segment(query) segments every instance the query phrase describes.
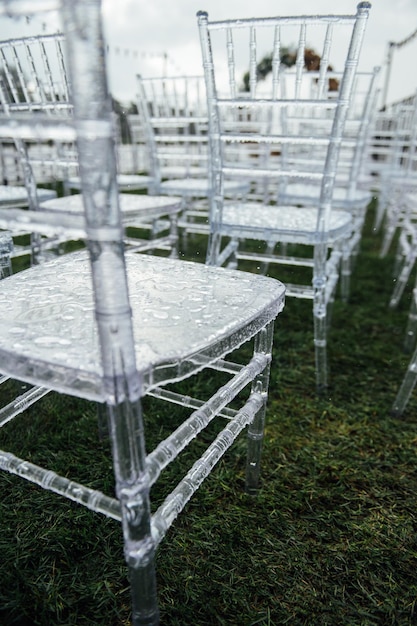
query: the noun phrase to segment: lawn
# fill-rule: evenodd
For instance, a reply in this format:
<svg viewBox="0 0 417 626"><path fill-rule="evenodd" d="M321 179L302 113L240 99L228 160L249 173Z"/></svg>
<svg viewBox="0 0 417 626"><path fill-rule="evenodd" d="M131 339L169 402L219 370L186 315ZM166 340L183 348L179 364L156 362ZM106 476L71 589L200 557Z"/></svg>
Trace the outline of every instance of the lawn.
<svg viewBox="0 0 417 626"><path fill-rule="evenodd" d="M389 412L409 358L401 351L412 287L408 286L397 311L387 307L393 284L393 255L379 259L380 234L372 233L374 209L371 205L353 277L350 303L335 302L329 345L331 385L323 398L315 395L311 302L288 299L285 310L277 319L262 473L262 488L256 499L243 492L245 438L240 438L186 508L159 548L157 561L162 626L248 626L261 625L364 626L417 624L417 389L403 418L392 418ZM0 477L0 624L7 626L120 626L129 624L130 601L119 524L4 473ZM51 394L0 432L0 446L90 485L111 492L112 472L107 440L98 440L96 407L83 401ZM178 410L145 400L150 440L175 421ZM2 397L13 390L3 388Z"/></svg>

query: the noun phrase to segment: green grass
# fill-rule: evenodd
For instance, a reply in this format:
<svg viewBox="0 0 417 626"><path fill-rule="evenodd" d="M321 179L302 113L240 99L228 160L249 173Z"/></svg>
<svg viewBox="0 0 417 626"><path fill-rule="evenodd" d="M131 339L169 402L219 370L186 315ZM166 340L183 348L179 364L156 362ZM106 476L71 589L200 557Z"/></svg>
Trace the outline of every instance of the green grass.
<svg viewBox="0 0 417 626"><path fill-rule="evenodd" d="M410 299L410 284L396 312L387 308L392 286L393 258L379 259L380 237L372 233L373 212L371 207L352 283L350 304L335 303L329 343L331 385L325 397L316 397L313 359L311 303L290 299L277 322L262 475L262 490L256 499L243 493L245 444L244 437L232 448L171 529L158 551L157 566L162 624L171 626L256 625L372 626L417 624L417 528L417 392L412 398L403 419L390 417L390 409L408 361L401 349ZM130 606L119 524L11 476L0 476L0 624L23 626L88 625L113 626L129 624ZM1 446L107 492L111 491L112 473L107 441L97 440L95 407L83 401L50 395L0 433ZM181 418L181 410L145 401L150 442ZM163 497L158 486L154 499ZM166 481L173 480L175 465Z"/></svg>

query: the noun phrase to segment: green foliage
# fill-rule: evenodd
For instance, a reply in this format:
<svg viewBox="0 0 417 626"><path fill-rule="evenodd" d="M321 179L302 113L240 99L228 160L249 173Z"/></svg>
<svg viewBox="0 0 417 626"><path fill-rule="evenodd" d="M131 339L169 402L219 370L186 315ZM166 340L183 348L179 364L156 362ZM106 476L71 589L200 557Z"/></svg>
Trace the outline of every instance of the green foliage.
<svg viewBox="0 0 417 626"><path fill-rule="evenodd" d="M265 79L268 74L272 71L272 53L264 56L261 60L257 65L256 70L256 75L257 79ZM294 53L288 48L281 48L280 60L283 65L290 67L295 64L296 57ZM249 72L246 72L243 77L243 84L242 91L249 91L250 87L249 86L250 75Z"/></svg>
<svg viewBox="0 0 417 626"><path fill-rule="evenodd" d="M262 490L256 499L243 494L245 439L241 437L177 520L158 551L157 562L162 624L173 626L272 626L291 625L349 626L412 625L417 623L415 605L417 590L416 567L417 545L416 393L403 419L392 419L389 411L409 359L401 350L411 291L411 283L397 311L387 309L392 286L393 257L379 259L380 237L372 233L373 211L371 207L353 279L351 302L335 304L329 346L332 385L324 398L315 396L311 302L290 299L277 321L262 474ZM120 525L16 478L2 474L0 512L0 623L5 626L98 626L129 625L130 599L123 560ZM6 427L0 435L1 446L98 488L111 494L112 473L108 442L97 440L95 405L53 394ZM145 399L149 446L182 418L182 409ZM158 502L175 476L176 466L153 494ZM208 376L198 391L210 390L214 380Z"/></svg>
<svg viewBox="0 0 417 626"><path fill-rule="evenodd" d="M305 48L304 53L304 66L307 71L317 71L320 67L321 58L315 50L311 48ZM273 58L272 54L266 54L256 66L256 80L264 80L271 71L272 73L272 62ZM280 52L280 63L287 67L291 67L296 63L297 55L295 49L283 47ZM250 91L250 73L246 72L243 77L242 91ZM337 81L333 81L333 85L330 86L330 90L337 90L338 86ZM327 69L332 70L331 65Z"/></svg>

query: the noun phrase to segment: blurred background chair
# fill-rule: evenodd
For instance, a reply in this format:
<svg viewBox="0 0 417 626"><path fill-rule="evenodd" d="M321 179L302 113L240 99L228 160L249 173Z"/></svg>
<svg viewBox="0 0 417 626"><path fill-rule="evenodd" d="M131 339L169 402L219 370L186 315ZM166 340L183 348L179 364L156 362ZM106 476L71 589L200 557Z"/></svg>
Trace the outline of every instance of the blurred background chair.
<svg viewBox="0 0 417 626"><path fill-rule="evenodd" d="M417 255L417 193L413 194L403 194L403 199L406 203L407 207L406 213L402 216L396 251L395 264L393 273L394 277L393 281L394 285L393 291L390 299L389 306L393 308L397 307L416 263Z"/></svg>
<svg viewBox="0 0 417 626"><path fill-rule="evenodd" d="M193 233L208 235L209 231L208 216L208 200L211 194L211 189L208 171L208 126L205 84L203 76L182 75L170 77L146 77L138 76L138 108L141 116L148 149L152 183L150 193L179 196L183 198L183 211L178 223L185 249L188 236ZM233 197L242 196L249 190L249 186L245 181L224 180L225 194Z"/></svg>
<svg viewBox="0 0 417 626"><path fill-rule="evenodd" d="M12 106L15 112L24 113L38 113L41 105L48 109L48 114L54 114L53 107L56 102L55 114L59 106L61 111L68 99L68 85L62 70L62 35L57 34L52 36L41 36L33 38L16 38L0 42L0 75L1 105L3 112L7 114ZM56 156L47 142L33 141L25 148L19 140L14 141L4 141L2 145L3 179L4 184L0 187L1 207L26 207L30 204L25 182L26 164L30 162L30 166L36 173L38 181L54 183L54 164ZM12 256L23 256L39 248L39 242L33 239L30 245L15 243ZM55 189L44 189L39 186L36 191L39 202L57 197ZM44 239L44 249L57 246L58 242Z"/></svg>
<svg viewBox="0 0 417 626"><path fill-rule="evenodd" d="M366 146L376 105L377 87L377 80L380 68L376 67L372 72L356 72L352 94L344 129L332 197L332 209L346 211L352 214L352 230L348 245L344 248L341 269L341 296L344 301L348 300L350 289L350 279L353 263L357 256L367 209L373 195L371 190L360 185L360 178ZM304 183L286 179L282 182L279 189L278 202L283 205L314 206L319 203L320 187L317 180ZM290 160L285 166L303 171L306 161L314 162L317 158L317 145L312 145L309 152L304 145L298 154L292 149ZM327 79L327 98L332 99L337 98L339 86L343 77L342 73L329 71ZM310 82L310 93L313 100L319 84L319 71L310 71L308 75ZM321 120L312 120L310 132L314 135L317 131L317 124L323 124L330 135L332 118ZM324 129L320 128L318 135L322 134Z"/></svg>
<svg viewBox="0 0 417 626"><path fill-rule="evenodd" d="M115 112L114 116L116 151L117 156L118 174L117 178L119 190L123 192L127 192L148 190L152 183L152 179L150 175L137 172L150 167L141 161L140 161L135 140L138 128L132 128L133 116L127 115L123 115L123 132L119 115ZM68 195L73 191L79 191L81 188L81 177L77 174L73 174L64 180L64 194Z"/></svg>
<svg viewBox="0 0 417 626"><path fill-rule="evenodd" d="M246 429L248 437L246 487L249 493L257 493L267 396L274 320L284 305L284 285L275 279L194 263L125 251L123 221L118 184L111 104L107 84L100 0L63 0L59 4L62 19L73 105L70 115L59 117L25 112L23 118L10 113L0 116L0 138L28 141L76 142L84 213L31 209L0 209L0 228L19 228L23 222L29 225L31 232L85 237L87 249L55 258L0 280L0 382L10 377L29 383L38 399L50 390L103 404L107 409L115 482L115 494L108 495L30 462L6 451L0 451L0 468L121 522L132 594L132 621L135 626L159 624L154 562L155 550L178 514L241 432ZM146 453L141 401L145 394L188 408L188 416L150 452ZM164 469L204 430L203 451L151 516L149 491ZM170 385L200 374L207 379L207 372L218 374L221 384L211 386L209 397L196 397ZM24 411L29 402L14 402L0 411L0 424L4 426ZM0 3L0 10L29 12L26 0ZM216 417L219 427L208 444L207 427ZM155 411L151 424L159 434L161 430ZM244 347L237 360L233 354ZM30 9L40 6L32 0Z"/></svg>
<svg viewBox="0 0 417 626"><path fill-rule="evenodd" d="M280 268L291 267L286 295L313 300L313 309L317 388L321 390L327 386L327 310L338 281L341 260L347 252L352 234L352 214L345 210L334 210L333 194L340 150L370 5L365 2L358 5L357 15L348 16L309 16L218 21L210 22L207 13L199 12L198 19L207 91L212 187L209 242L207 260L209 265L242 266L242 262L253 261L257 270L266 271L270 264L278 264ZM292 182L303 183L315 181L320 190L315 207L279 204L279 187ZM251 182L267 191L263 198L238 202L226 199L222 186L223 177ZM334 98L328 98L328 82L332 45L337 46L338 56L344 59L340 85ZM306 41L313 42L320 58L316 88L312 94L309 74L305 59ZM280 51L294 41L299 42L295 50L292 88L286 84L287 69L282 60ZM269 81L262 80L256 65L266 51L270 54L271 72ZM249 68L247 84L241 87L238 78L243 69ZM305 154L301 167L293 166ZM240 148L242 159L235 155ZM300 268L308 271L300 276ZM297 275L301 282L293 283Z"/></svg>
<svg viewBox="0 0 417 626"><path fill-rule="evenodd" d="M51 117L66 119L72 113L71 89L67 75L64 34L58 33L11 40L3 43L0 49L0 66L2 81L0 88L0 99L4 112L9 115L16 114L28 115L43 113ZM24 202L10 202L7 206L30 206L32 210L54 210L66 213L82 212L81 195L61 196L68 186L68 180L73 180L76 188L78 168L77 149L73 142L47 140L24 144L17 138L14 145L25 188L19 187L19 194L25 198ZM133 236L128 239L137 251L164 250L176 255L177 239L177 218L182 206L179 198L153 197L143 195L123 194L121 200L125 226L152 232L150 237ZM59 240L32 233L30 246L15 247L14 254L31 254L33 262L38 263L51 253L55 254L68 239L63 232ZM126 175L118 181L128 190L143 188L149 184L149 177L138 179L132 175L126 182ZM47 169L49 182L60 190L60 198L55 191L44 190L38 186L38 176L44 177ZM26 189L29 185L33 190L29 198ZM8 192L16 195L14 188L10 187Z"/></svg>
<svg viewBox="0 0 417 626"><path fill-rule="evenodd" d="M390 248L396 232L401 228L403 220L413 211L414 203L409 201L413 194L417 193L417 94L407 101L398 103L390 110L393 130L390 145L390 152L387 166L383 172L379 197L378 217L377 227L383 223L384 235L381 250L381 257L385 256Z"/></svg>

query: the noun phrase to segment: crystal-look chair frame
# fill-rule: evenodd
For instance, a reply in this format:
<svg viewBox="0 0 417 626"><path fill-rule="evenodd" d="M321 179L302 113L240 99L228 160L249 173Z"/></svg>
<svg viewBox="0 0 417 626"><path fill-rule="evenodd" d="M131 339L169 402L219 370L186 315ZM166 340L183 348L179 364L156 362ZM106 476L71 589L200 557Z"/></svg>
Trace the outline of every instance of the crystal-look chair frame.
<svg viewBox="0 0 417 626"><path fill-rule="evenodd" d="M342 210L352 213L352 232L347 244L343 250L343 256L341 264L341 295L343 302L349 299L351 274L354 261L358 254L367 208L372 198L372 190L360 188L360 178L365 151L376 106L377 88L380 68L376 67L370 72L356 72L351 101L345 125L334 185L332 204L333 210ZM317 205L321 187L316 182L304 183L284 181L279 190L279 202L284 205L311 206ZM337 97L337 88L342 78L342 74L328 71L328 98ZM314 97L319 84L319 71L312 71L310 79L311 96ZM315 160L317 147L312 146L309 154L304 150L301 159ZM291 166L301 168L303 163L298 163L296 154ZM328 132L331 132L331 119L322 121L328 124Z"/></svg>
<svg viewBox="0 0 417 626"><path fill-rule="evenodd" d="M62 0L59 4L65 38L73 102L73 119L57 119L44 115L0 117L0 137L77 141L84 210L83 215L18 209L0 212L0 224L12 227L24 220L34 232L71 232L85 237L88 251L69 254L0 280L0 372L3 378L12 377L33 385L33 393L50 390L99 402L107 407L116 489L114 498L1 450L0 468L122 522L125 556L129 571L132 594L132 621L135 626L159 624L154 558L156 549L166 531L227 449L245 428L248 434L247 490L257 492L271 353L273 323L284 304L284 286L274 279L205 265L125 251L118 187L111 105L107 84L100 0ZM220 418L223 428L154 514L150 514L150 488L163 470L215 418ZM147 394L188 407L192 414L151 452L146 454L141 398ZM209 399L186 397L164 386L205 371L206 367L228 374L229 381L214 391ZM51 0L4 0L0 8L12 14L52 5ZM254 343L253 357L242 366L229 355L252 339ZM3 426L31 403L29 399L6 406L0 415Z"/></svg>
<svg viewBox="0 0 417 626"><path fill-rule="evenodd" d="M137 173L149 168L139 166L139 160L137 152L138 146L136 146L132 140L134 133L131 127L131 117L128 115L123 115L123 124L125 137L127 135L131 143L123 143L122 131L120 119L116 113L114 114L115 124L115 140L117 147L118 176L117 178L119 190L123 192L130 191L148 191L153 183L152 177L145 173ZM73 191L79 191L81 188L81 177L77 174L72 174L64 182L64 191L65 195L69 195ZM139 147L143 150L143 145Z"/></svg>
<svg viewBox="0 0 417 626"><path fill-rule="evenodd" d="M64 33L55 33L14 39L0 43L0 71L3 79L0 88L0 100L3 110L9 114L44 113L51 117L65 118L72 113L71 86L67 73ZM80 194L58 198L54 191L40 189L36 179L38 168L48 168L51 182L63 182L64 188L68 185L67 180L73 178L76 187L78 165L76 147L70 142L39 142L33 145L25 145L17 138L15 142L26 186L19 191L24 201L7 206L18 206L27 205L36 210L54 210L69 214L76 212L82 214L82 203ZM121 198L125 226L132 226L152 232L150 238L131 238L130 243L138 251L162 249L176 255L177 237L177 221L181 208L181 198L155 197L151 199L145 195L130 194L124 193ZM15 248L14 254L26 254L30 251L34 264L44 260L49 248L54 248L63 241L50 241L33 234L30 248ZM144 179L128 176L128 180L118 175L119 190L144 189ZM8 193L16 195L16 189L10 187ZM147 186L150 180L147 176L145 180ZM32 192L28 194L27 188L31 188Z"/></svg>
<svg viewBox="0 0 417 626"><path fill-rule="evenodd" d="M317 386L320 391L327 386L327 359L326 344L328 320L327 307L333 296L339 275L340 262L352 232L351 213L333 210L333 192L341 144L370 6L366 1L358 4L357 15L298 16L210 21L206 12L198 12L198 20L203 63L206 81L211 157L211 175L213 191L211 198L210 233L207 261L210 265L235 264L241 260L252 261L265 271L270 263L312 268L312 285L292 285L286 282L287 295L312 299L313 307ZM320 190L316 207L300 207L278 203L280 185L292 181L299 182L317 182ZM225 198L223 184L225 177L252 181L257 187L266 189L266 201L255 197L255 202L233 202ZM305 94L303 84L309 77L305 62L306 41L310 41L311 33L315 41L320 38L321 63L315 95ZM337 43L339 59L344 49L342 77L336 98L329 100L327 91L328 69L333 40ZM292 91L285 89L287 70L281 62L281 48L298 39ZM271 56L272 76L269 82L261 80L256 65L266 47ZM295 150L297 157L303 148L308 155L314 149L314 158L306 159L302 167L292 167L291 156ZM239 91L239 75L243 68L249 68L249 91ZM265 253L244 249L242 243L253 240L267 244ZM294 253L284 253L288 244L304 245L304 258ZM283 246L283 253L275 252L277 242ZM322 122L331 119L331 132ZM312 124L316 124L317 131L311 132ZM240 160L237 154L239 146L242 153Z"/></svg>
<svg viewBox="0 0 417 626"><path fill-rule="evenodd" d="M137 101L143 127L148 153L152 183L150 189L152 193L183 197L184 209L178 223L185 245L188 233L199 233L208 235L209 231L208 209L211 192L211 180L209 176L208 121L205 83L203 75L192 75L145 77L137 75L138 90ZM246 181L224 180L225 194L230 197L242 197L250 189Z"/></svg>
<svg viewBox="0 0 417 626"><path fill-rule="evenodd" d="M9 113L11 106L15 112L38 112L41 107L52 114L53 105L56 104L55 111L66 106L65 101L68 101L68 85L66 81L61 81L62 74L61 69L63 61L62 50L62 34L50 35L42 35L35 37L10 39L0 42L0 97L2 112ZM9 142L4 146L5 156L12 157L15 171L14 177L20 184L4 184L0 186L0 208L29 207L30 199L25 181L27 163L30 162L30 168L38 173L42 170L42 178L49 182L54 180L53 170L55 169L56 156L46 143L35 142L27 148L17 139L13 142ZM36 237L29 246L16 244L13 250L13 256L22 256L37 250L39 243ZM44 189L37 185L36 195L39 202L56 198L57 194L53 189ZM43 240L45 250L49 245L56 246L57 242ZM51 72L51 66L55 68L55 72Z"/></svg>
<svg viewBox="0 0 417 626"><path fill-rule="evenodd" d="M403 220L407 218L408 214L413 212L413 202L409 203L409 196L417 192L417 92L405 102L396 103L392 110L394 129L391 145L391 153L388 166L384 171L381 186L378 221L382 223L382 216L385 216L384 235L381 250L382 257L387 254L397 230L401 228Z"/></svg>

